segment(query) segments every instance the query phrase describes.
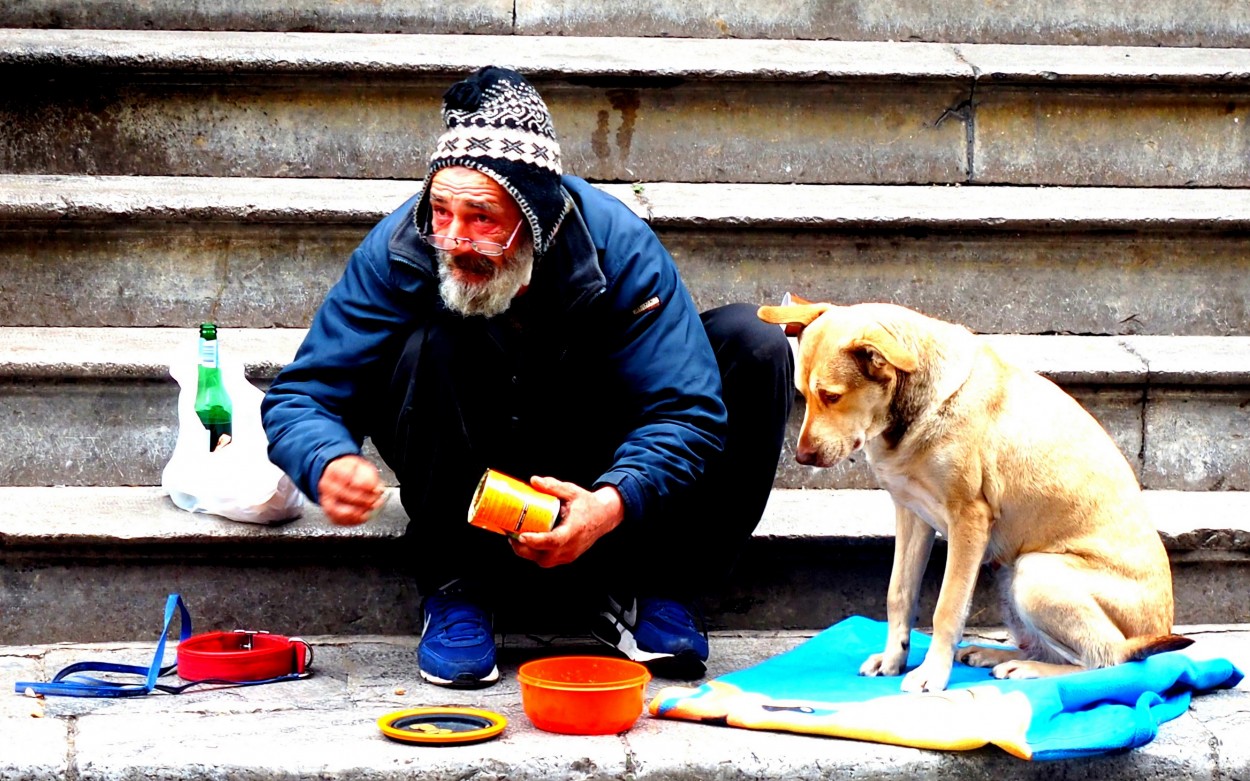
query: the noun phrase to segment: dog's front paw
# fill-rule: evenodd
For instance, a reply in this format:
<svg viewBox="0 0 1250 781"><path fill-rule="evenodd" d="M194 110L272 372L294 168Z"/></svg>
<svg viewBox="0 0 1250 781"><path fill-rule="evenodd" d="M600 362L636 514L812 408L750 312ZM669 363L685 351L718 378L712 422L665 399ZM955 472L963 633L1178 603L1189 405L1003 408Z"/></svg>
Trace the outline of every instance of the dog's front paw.
<svg viewBox="0 0 1250 781"><path fill-rule="evenodd" d="M871 655L861 666L859 670L859 675L869 677L897 675L902 671L903 661L895 654L887 656L885 653Z"/></svg>
<svg viewBox="0 0 1250 781"><path fill-rule="evenodd" d="M936 691L943 691L948 684L951 670L951 664L944 665L926 661L905 676L900 687L902 691L910 693Z"/></svg>

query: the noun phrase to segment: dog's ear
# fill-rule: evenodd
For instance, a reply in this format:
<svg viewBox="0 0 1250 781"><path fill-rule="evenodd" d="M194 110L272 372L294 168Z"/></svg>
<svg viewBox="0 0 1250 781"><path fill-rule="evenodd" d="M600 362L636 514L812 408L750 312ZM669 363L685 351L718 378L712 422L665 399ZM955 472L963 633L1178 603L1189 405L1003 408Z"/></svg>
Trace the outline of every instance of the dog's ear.
<svg viewBox="0 0 1250 781"><path fill-rule="evenodd" d="M884 380L886 365L903 372L912 373L919 367L919 359L915 352L907 346L885 325L877 323L867 329L849 345L850 351L861 355L866 374Z"/></svg>
<svg viewBox="0 0 1250 781"><path fill-rule="evenodd" d="M785 325L786 336L799 336L804 328L809 325L822 314L830 309L833 305L826 303L813 304L804 302L796 305L776 306L763 306L758 309L757 314L760 319L766 322Z"/></svg>

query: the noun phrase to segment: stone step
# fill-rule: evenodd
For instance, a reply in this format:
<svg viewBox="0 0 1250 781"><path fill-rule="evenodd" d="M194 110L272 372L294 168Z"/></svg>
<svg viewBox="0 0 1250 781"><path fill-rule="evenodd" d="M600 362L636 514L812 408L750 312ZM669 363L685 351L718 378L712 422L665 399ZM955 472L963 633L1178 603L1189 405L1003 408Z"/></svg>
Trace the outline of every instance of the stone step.
<svg viewBox="0 0 1250 781"><path fill-rule="evenodd" d="M1200 189L711 184L651 183L600 185L650 222L677 260L699 307L706 308L733 301L778 301L788 290L820 301L886 300L904 304L984 333L1249 335L1250 325L1250 189ZM305 326L365 232L416 192L418 181L0 175L0 275L0 326L187 326L210 318L227 327Z"/></svg>
<svg viewBox="0 0 1250 781"><path fill-rule="evenodd" d="M86 778L239 779L347 777L402 781L414 778L505 778L517 781L584 778L673 780L758 778L783 779L871 778L889 781L922 778L994 779L1048 777L1135 781L1145 777L1200 781L1246 778L1250 772L1244 737L1250 728L1250 684L1194 697L1186 711L1162 726L1149 744L1130 752L1033 764L1017 760L996 747L968 752L938 752L878 744L730 728L642 716L629 732L617 737L562 736L536 730L523 712L516 668L525 660L567 649L508 642L500 651L501 682L484 691L435 688L418 678L414 658L417 640L411 636L319 636L300 632L315 648L314 677L297 682L247 688L199 689L178 697L159 695L120 701L50 697L43 701L9 695L0 700L0 766L7 777L19 779ZM148 624L127 643L34 644L0 647L0 689L12 693L14 681L44 680L68 663L88 660L147 665L152 657L164 594L127 609L148 617ZM458 705L501 713L509 722L501 738L470 747L434 749L396 744L383 738L374 722L395 711L429 705ZM747 668L799 645L813 632L712 633L708 678ZM1226 657L1244 671L1250 668L1250 627L1229 624L1180 627L1197 642L1183 653L1199 658ZM648 699L675 682L657 677L645 687ZM190 608L197 619L208 600L195 600ZM584 647L571 646L569 653L601 653ZM284 624L271 624L274 631L297 632ZM118 607L101 601L97 606L112 612Z"/></svg>
<svg viewBox="0 0 1250 781"><path fill-rule="evenodd" d="M177 386L167 372L178 345L190 345L191 329L145 328L0 328L0 419L7 420L8 457L0 463L0 485L158 485L177 433ZM1250 426L1250 337L1127 336L1113 337L986 335L1006 356L1054 380L1077 398L1107 428L1147 488L1186 490L1250 490L1250 455L1244 433ZM302 329L222 329L224 359L242 361L252 381L262 388L293 356L304 333ZM826 471L796 465L791 452L803 411L801 400L796 405L778 472L780 488L868 488L877 485L860 458Z"/></svg>
<svg viewBox="0 0 1250 781"><path fill-rule="evenodd" d="M0 6L0 27L71 28L158 30L242 30L630 37L635 36L841 40L892 40L1040 44L1241 47L1250 39L1250 8L1225 0L1163 0L1143 6L1019 0L1008 3L921 2L885 3L878 0L850 0L835 6L798 0L775 0L766 4L665 3L658 0L588 3L549 2L545 0L461 0L455 3L416 3L397 0L341 0L332 4L310 1L236 0L229 3L187 3L180 0L148 0L141 5L123 0L96 0L88 4L70 0L25 0ZM604 42L606 50L623 45L618 42Z"/></svg>
<svg viewBox="0 0 1250 781"><path fill-rule="evenodd" d="M529 75L550 105L562 141L565 169L593 180L920 184L931 183L1240 187L1250 183L1250 160L1244 153L1250 128L1250 49L659 38L622 38L607 48L599 37L96 30L0 29L0 77L10 86L0 98L0 171L12 173L397 178L419 178L441 127L438 108L445 87L477 66L503 60Z"/></svg>
<svg viewBox="0 0 1250 781"><path fill-rule="evenodd" d="M298 626L301 632L339 634L413 634L419 632L418 598L403 538L407 518L394 495L373 522L359 527L333 527L316 506L308 506L300 519L273 527L239 523L176 509L159 488L0 487L0 563L7 575L0 583L0 609L7 618L0 628L0 644L118 640L144 636L152 617L149 606L175 590L195 602L203 626L245 625ZM711 628L739 630L820 628L847 614L882 617L892 555L894 514L888 495L879 490L777 490L728 588L704 605ZM1147 491L1147 502L1173 563L1178 623L1250 622L1250 608L1243 597L1250 585L1250 493ZM986 572L975 596L971 624L1001 624L991 576ZM929 567L922 597L922 616L933 613L945 549L939 542ZM512 608L500 625L514 631L528 620L552 626L541 610Z"/></svg>

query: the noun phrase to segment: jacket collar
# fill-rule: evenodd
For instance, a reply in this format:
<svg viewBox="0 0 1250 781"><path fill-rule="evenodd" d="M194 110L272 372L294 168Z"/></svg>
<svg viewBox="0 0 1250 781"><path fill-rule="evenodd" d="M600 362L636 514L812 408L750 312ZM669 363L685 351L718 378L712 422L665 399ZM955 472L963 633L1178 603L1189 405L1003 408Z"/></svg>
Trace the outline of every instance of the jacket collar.
<svg viewBox="0 0 1250 781"><path fill-rule="evenodd" d="M551 312L571 313L585 306L606 288L606 278L600 265L598 253L579 209L574 202L548 252L536 261L532 283L523 298L534 297L527 306L531 311L544 310Z"/></svg>

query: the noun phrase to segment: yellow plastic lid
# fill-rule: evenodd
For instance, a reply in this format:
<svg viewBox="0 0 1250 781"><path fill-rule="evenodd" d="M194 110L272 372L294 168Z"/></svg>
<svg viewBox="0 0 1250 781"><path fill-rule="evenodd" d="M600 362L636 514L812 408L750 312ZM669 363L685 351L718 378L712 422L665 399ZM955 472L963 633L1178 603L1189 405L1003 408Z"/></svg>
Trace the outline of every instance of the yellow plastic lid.
<svg viewBox="0 0 1250 781"><path fill-rule="evenodd" d="M390 713L378 719L377 724L385 736L396 741L427 745L450 745L476 743L495 738L503 731L507 723L505 717L498 713L474 708L449 706L410 708Z"/></svg>

